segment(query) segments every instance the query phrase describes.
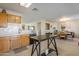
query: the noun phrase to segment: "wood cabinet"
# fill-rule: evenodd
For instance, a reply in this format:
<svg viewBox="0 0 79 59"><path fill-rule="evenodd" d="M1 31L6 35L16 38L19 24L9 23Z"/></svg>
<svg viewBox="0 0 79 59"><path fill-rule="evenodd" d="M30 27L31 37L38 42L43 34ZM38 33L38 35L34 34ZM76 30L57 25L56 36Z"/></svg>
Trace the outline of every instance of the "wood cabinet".
<svg viewBox="0 0 79 59"><path fill-rule="evenodd" d="M10 39L11 45L11 49L15 49L23 47L29 45L29 36L25 35L21 35L19 36L15 36L10 38L11 40Z"/></svg>
<svg viewBox="0 0 79 59"><path fill-rule="evenodd" d="M7 14L5 13L0 13L0 27L7 27Z"/></svg>
<svg viewBox="0 0 79 59"><path fill-rule="evenodd" d="M0 37L0 50L1 54L3 52L8 52L10 49L10 44L9 37Z"/></svg>
<svg viewBox="0 0 79 59"><path fill-rule="evenodd" d="M16 16L14 15L8 14L8 23L15 23L16 21Z"/></svg>
<svg viewBox="0 0 79 59"><path fill-rule="evenodd" d="M21 44L22 46L26 46L29 45L29 36L25 35L22 35L21 38Z"/></svg>
<svg viewBox="0 0 79 59"><path fill-rule="evenodd" d="M19 16L8 14L8 23L21 23L21 16Z"/></svg>
<svg viewBox="0 0 79 59"><path fill-rule="evenodd" d="M0 26L1 28L6 27L7 27L7 24L10 23L16 23L20 24L21 22L21 16L18 16L5 13L0 13Z"/></svg>
<svg viewBox="0 0 79 59"><path fill-rule="evenodd" d="M29 36L27 35L18 35L16 36L3 37L0 37L0 53L5 52L7 52L11 50L23 47L29 45Z"/></svg>
<svg viewBox="0 0 79 59"><path fill-rule="evenodd" d="M11 45L11 49L16 49L21 47L21 43L20 36L15 36L10 38L11 40L10 41Z"/></svg>
<svg viewBox="0 0 79 59"><path fill-rule="evenodd" d="M16 23L21 23L21 17L20 16L16 16Z"/></svg>

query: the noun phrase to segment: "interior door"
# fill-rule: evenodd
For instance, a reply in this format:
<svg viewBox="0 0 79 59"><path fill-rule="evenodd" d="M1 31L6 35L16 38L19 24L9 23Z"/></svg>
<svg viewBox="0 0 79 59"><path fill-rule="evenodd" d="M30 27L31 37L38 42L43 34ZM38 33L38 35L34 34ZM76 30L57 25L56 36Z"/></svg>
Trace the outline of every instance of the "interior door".
<svg viewBox="0 0 79 59"><path fill-rule="evenodd" d="M37 25L38 35L41 35L41 22L37 23Z"/></svg>
<svg viewBox="0 0 79 59"><path fill-rule="evenodd" d="M50 24L48 23L46 23L46 30L50 30Z"/></svg>

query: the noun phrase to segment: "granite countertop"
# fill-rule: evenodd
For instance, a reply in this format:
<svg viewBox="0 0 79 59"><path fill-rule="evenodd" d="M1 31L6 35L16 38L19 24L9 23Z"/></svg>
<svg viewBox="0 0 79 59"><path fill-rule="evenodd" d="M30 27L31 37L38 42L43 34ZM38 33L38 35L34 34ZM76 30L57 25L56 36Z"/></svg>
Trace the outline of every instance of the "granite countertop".
<svg viewBox="0 0 79 59"><path fill-rule="evenodd" d="M13 36L25 35L26 35L30 36L28 35L30 34L25 31L20 31L22 32L13 33L15 32L11 33L0 33L0 37L2 37Z"/></svg>
<svg viewBox="0 0 79 59"><path fill-rule="evenodd" d="M18 34L0 34L0 37L4 37L13 36L25 35L29 35L28 36L30 35L25 33L22 33Z"/></svg>

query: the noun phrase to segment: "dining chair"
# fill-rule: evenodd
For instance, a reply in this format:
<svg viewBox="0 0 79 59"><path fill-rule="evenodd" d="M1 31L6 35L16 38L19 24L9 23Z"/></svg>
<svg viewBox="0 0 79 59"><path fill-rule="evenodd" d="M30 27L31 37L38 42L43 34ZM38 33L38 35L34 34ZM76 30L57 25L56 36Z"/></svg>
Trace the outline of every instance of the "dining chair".
<svg viewBox="0 0 79 59"><path fill-rule="evenodd" d="M65 32L60 32L58 35L60 39L65 39L66 41L67 37L67 36Z"/></svg>
<svg viewBox="0 0 79 59"><path fill-rule="evenodd" d="M74 33L72 32L68 32L67 35L67 39L72 39L72 41L74 37Z"/></svg>

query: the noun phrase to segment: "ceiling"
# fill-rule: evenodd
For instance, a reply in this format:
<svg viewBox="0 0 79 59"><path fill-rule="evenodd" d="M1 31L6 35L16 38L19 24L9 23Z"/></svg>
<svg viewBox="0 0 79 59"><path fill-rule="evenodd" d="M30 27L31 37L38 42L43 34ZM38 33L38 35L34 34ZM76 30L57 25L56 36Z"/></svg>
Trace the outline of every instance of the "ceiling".
<svg viewBox="0 0 79 59"><path fill-rule="evenodd" d="M40 20L54 20L59 18L60 17L65 16L69 16L78 15L79 13L79 3L34 3L28 8L26 8L19 5L21 4L17 3L0 3L0 8L2 8L10 10L15 11L22 14L24 17L24 21L27 22L32 22ZM39 10L35 11L31 10L34 8L37 8Z"/></svg>

